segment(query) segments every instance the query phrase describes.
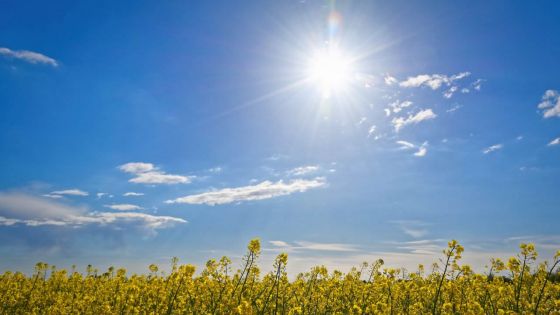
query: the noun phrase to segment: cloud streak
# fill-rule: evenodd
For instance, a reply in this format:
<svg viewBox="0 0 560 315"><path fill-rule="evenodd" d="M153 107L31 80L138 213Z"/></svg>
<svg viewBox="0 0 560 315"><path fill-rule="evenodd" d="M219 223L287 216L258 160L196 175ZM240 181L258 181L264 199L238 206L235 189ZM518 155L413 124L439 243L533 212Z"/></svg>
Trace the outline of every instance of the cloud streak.
<svg viewBox="0 0 560 315"><path fill-rule="evenodd" d="M427 154L427 150L428 142L426 141L419 146L407 141L399 140L400 141L396 141L396 144L400 145L399 149L401 150L405 150L418 149L413 155L417 157L423 157Z"/></svg>
<svg viewBox="0 0 560 315"><path fill-rule="evenodd" d="M87 196L90 194L87 192L83 191L79 189L68 189L66 190L53 191L48 195L57 195L61 196L61 195L80 196ZM51 197L53 196L48 196Z"/></svg>
<svg viewBox="0 0 560 315"><path fill-rule="evenodd" d="M397 100L387 105L390 107L385 110L386 113L390 114L392 110L393 113L397 113L401 111L406 108L410 107L414 103L410 101L405 101L401 102L398 100Z"/></svg>
<svg viewBox="0 0 560 315"><path fill-rule="evenodd" d="M482 150L483 154L488 154L495 151L501 150L503 148L503 144L495 144L485 148L483 151Z"/></svg>
<svg viewBox="0 0 560 315"><path fill-rule="evenodd" d="M193 180L191 177L180 175L168 174L154 166L152 163L136 162L131 162L119 166L118 168L122 171L126 173L132 174L135 176L128 181L132 183L147 184L172 184L189 183Z"/></svg>
<svg viewBox="0 0 560 315"><path fill-rule="evenodd" d="M218 205L246 201L251 201L268 199L292 194L298 192L304 192L311 189L322 187L326 185L325 179L320 177L311 180L297 179L286 182L282 180L276 182L264 181L258 184L232 188L226 188L193 195L190 195L172 200L167 200L166 203L171 204L176 203L195 204Z"/></svg>
<svg viewBox="0 0 560 315"><path fill-rule="evenodd" d="M393 118L391 122L396 132L398 132L403 128L408 125L417 124L423 121L428 120L435 119L437 116L432 109L426 109L420 111L413 115L409 115L408 117L397 117Z"/></svg>
<svg viewBox="0 0 560 315"><path fill-rule="evenodd" d="M299 251L319 251L342 252L352 252L360 250L357 245L350 244L336 243L322 243L318 242L298 241L293 242L293 244L290 244L284 241L277 240L269 241L269 243L275 247L268 250L280 250L288 252Z"/></svg>
<svg viewBox="0 0 560 315"><path fill-rule="evenodd" d="M31 51L23 50L12 50L8 48L4 47L0 47L0 54L8 58L18 59L33 64L42 64L49 65L54 67L58 67L58 62L54 59L43 54Z"/></svg>
<svg viewBox="0 0 560 315"><path fill-rule="evenodd" d="M433 90L436 90L443 86L451 86L454 82L470 76L470 72L463 72L458 74L449 76L440 74L431 74L433 75L424 74L413 77L409 77L405 80L399 83L400 86L408 88L415 87L427 86Z"/></svg>
<svg viewBox="0 0 560 315"><path fill-rule="evenodd" d="M122 195L126 197L135 196L143 196L144 194L144 193L128 192L127 192Z"/></svg>
<svg viewBox="0 0 560 315"><path fill-rule="evenodd" d="M136 205L130 204L114 204L112 205L104 205L104 207L109 208L114 210L125 211L139 210L144 209L141 207Z"/></svg>
<svg viewBox="0 0 560 315"><path fill-rule="evenodd" d="M169 228L177 224L187 223L187 221L181 218L166 216L156 216L142 213L126 212L122 213L104 212L91 212L87 208L70 206L63 203L42 198L22 193L12 192L0 192L0 226L26 226L30 227L49 226L71 227L76 228L94 225L99 226L119 228L132 227L137 227L152 232L157 229Z"/></svg>
<svg viewBox="0 0 560 315"><path fill-rule="evenodd" d="M288 171L287 174L290 176L301 176L316 172L320 169L319 166L315 165L308 165L310 166L305 166L297 167Z"/></svg>

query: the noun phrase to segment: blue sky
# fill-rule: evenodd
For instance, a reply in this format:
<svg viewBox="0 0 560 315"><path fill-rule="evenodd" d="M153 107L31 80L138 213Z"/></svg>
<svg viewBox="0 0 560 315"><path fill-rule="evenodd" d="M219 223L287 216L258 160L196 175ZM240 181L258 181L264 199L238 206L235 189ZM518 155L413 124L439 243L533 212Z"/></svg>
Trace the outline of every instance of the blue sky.
<svg viewBox="0 0 560 315"><path fill-rule="evenodd" d="M553 1L534 3L502 1L434 2L327 1L195 2L59 1L55 3L10 1L0 4L0 195L0 269L32 270L35 261L45 261L59 266L120 265L142 273L150 263L168 264L172 256L201 265L209 258L225 255L238 259L251 237L262 238L264 266L280 251L289 252L291 273L321 263L341 269L381 257L389 264L409 266L436 260L445 242L455 237L466 246L465 260L482 267L490 256L510 256L521 241L534 241L545 257L560 246L559 219L560 138L560 39L559 4Z"/></svg>

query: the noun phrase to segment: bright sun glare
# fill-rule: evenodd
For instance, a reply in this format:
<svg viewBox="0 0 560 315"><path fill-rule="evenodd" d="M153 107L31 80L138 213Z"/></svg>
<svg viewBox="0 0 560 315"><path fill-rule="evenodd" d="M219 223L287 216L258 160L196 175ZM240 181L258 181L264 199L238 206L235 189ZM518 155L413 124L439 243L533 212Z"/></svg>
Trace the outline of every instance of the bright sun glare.
<svg viewBox="0 0 560 315"><path fill-rule="evenodd" d="M324 98L327 98L337 92L344 90L351 82L353 76L352 71L351 62L340 50L333 48L316 52L309 61L308 68L308 76L311 81L318 86Z"/></svg>

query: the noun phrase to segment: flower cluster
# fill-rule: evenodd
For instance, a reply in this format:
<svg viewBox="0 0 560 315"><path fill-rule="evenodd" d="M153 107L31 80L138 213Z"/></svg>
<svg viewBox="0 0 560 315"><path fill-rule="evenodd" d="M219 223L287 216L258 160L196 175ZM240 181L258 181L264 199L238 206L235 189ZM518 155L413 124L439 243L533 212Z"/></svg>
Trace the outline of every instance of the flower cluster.
<svg viewBox="0 0 560 315"><path fill-rule="evenodd" d="M382 259L352 269L346 274L336 270L329 272L325 266L317 266L291 280L287 276L288 255L284 253L278 255L270 272L262 273L257 264L261 249L259 239L254 239L249 244L241 268L233 271L231 260L226 257L216 260L209 260L201 272L196 273L193 265L179 265L177 259L173 259L169 274L162 273L156 265L150 265L148 274L141 275L127 275L127 270L110 268L102 274L89 265L85 274L74 271L59 270L44 263L38 263L33 276L9 272L0 275L0 314L7 314L560 314L560 285L559 278L560 250L550 262L537 263L537 253L533 244L521 244L519 254L505 262L493 258L485 274L477 274L467 265L459 264L464 247L452 240L444 251L440 264L434 264L430 273L421 264L414 273L403 269L385 268Z"/></svg>

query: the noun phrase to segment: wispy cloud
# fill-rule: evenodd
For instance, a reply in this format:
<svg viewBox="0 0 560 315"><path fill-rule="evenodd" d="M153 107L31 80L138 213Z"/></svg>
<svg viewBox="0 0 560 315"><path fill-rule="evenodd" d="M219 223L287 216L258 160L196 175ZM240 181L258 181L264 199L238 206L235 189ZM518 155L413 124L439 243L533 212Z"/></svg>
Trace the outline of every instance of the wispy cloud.
<svg viewBox="0 0 560 315"><path fill-rule="evenodd" d="M50 194L42 194L41 196L54 199L60 199L64 197L62 195Z"/></svg>
<svg viewBox="0 0 560 315"><path fill-rule="evenodd" d="M326 179L319 177L311 180L297 179L291 181L285 182L281 180L276 182L265 181L255 185L245 186L233 188L226 188L188 196L166 201L166 203L178 203L195 204L218 205L244 201L262 200L291 194L297 192L304 192L310 189L318 188L326 185Z"/></svg>
<svg viewBox="0 0 560 315"><path fill-rule="evenodd" d="M506 243L510 243L517 244L522 242L527 243L534 243L537 248L552 250L558 250L560 247L560 235L523 235L519 236L514 236L506 238Z"/></svg>
<svg viewBox="0 0 560 315"><path fill-rule="evenodd" d="M213 173L219 173L223 171L223 168L218 166L219 167L215 167L208 169L208 172Z"/></svg>
<svg viewBox="0 0 560 315"><path fill-rule="evenodd" d="M40 198L23 193L11 192L0 192L0 225L7 226L11 226L20 225L32 227L43 226L57 226L78 227L92 225L123 228L125 226L135 226L152 231L156 229L168 228L180 223L187 223L185 219L167 216L157 216L140 213L127 212L123 213L101 212L92 212L84 207L78 207L72 206L56 201Z"/></svg>
<svg viewBox="0 0 560 315"><path fill-rule="evenodd" d="M451 112L455 112L456 111L462 107L464 106L458 104L446 110L446 112L451 113Z"/></svg>
<svg viewBox="0 0 560 315"><path fill-rule="evenodd" d="M136 205L130 204L113 204L111 205L104 205L104 207L109 208L114 210L125 211L139 210L144 209L141 207Z"/></svg>
<svg viewBox="0 0 560 315"><path fill-rule="evenodd" d="M400 149L410 149L415 148L415 145L413 143L406 141L400 140L395 142L400 145Z"/></svg>
<svg viewBox="0 0 560 315"><path fill-rule="evenodd" d="M443 96L448 99L449 99L457 92L459 88L456 86L452 86L442 94L444 95Z"/></svg>
<svg viewBox="0 0 560 315"><path fill-rule="evenodd" d="M269 243L277 247L288 247L291 246L287 243L283 241L275 240L271 241L269 241Z"/></svg>
<svg viewBox="0 0 560 315"><path fill-rule="evenodd" d="M284 241L274 240L276 241L269 241L269 243L275 247L269 250L280 250L288 252L295 251L324 251L345 252L349 252L358 251L359 249L358 245L339 243L326 243L303 241L296 241L291 244Z"/></svg>
<svg viewBox="0 0 560 315"><path fill-rule="evenodd" d="M53 191L48 195L56 195L60 196L64 195L77 196L87 196L90 194L87 192L83 191L79 189L66 189L68 190L63 190Z"/></svg>
<svg viewBox="0 0 560 315"><path fill-rule="evenodd" d="M171 227L177 224L188 223L185 219L167 216L156 216L142 213L126 212L122 213L102 212L94 212L84 216L73 216L56 219L17 219L0 216L0 226L7 226L22 225L31 227L48 226L55 226L78 227L90 225L107 226L136 225L149 230L162 229Z"/></svg>
<svg viewBox="0 0 560 315"><path fill-rule="evenodd" d="M429 240L423 239L425 240L419 240L404 242L399 242L396 246L397 249L405 250L413 254L437 255L441 252L441 248L443 248L445 243L443 240L435 239L437 240Z"/></svg>
<svg viewBox="0 0 560 315"><path fill-rule="evenodd" d="M406 88L415 87L427 86L434 90L438 90L442 85L450 86L456 81L470 76L470 72L463 72L458 74L449 76L440 74L431 74L433 75L424 74L413 77L409 77L405 80L398 84L402 87L408 87Z"/></svg>
<svg viewBox="0 0 560 315"><path fill-rule="evenodd" d="M297 167L288 171L287 170L287 175L290 176L301 176L310 174L319 171L320 167L316 165L307 165L309 166L305 166Z"/></svg>
<svg viewBox="0 0 560 315"><path fill-rule="evenodd" d="M185 176L179 175L168 174L156 167L152 163L136 162L130 162L122 165L118 167L121 171L135 175L136 176L132 178L128 181L133 183L150 184L170 184L189 183L192 181L192 177Z"/></svg>
<svg viewBox="0 0 560 315"><path fill-rule="evenodd" d="M54 67L58 67L58 62L54 59L40 53L31 51L23 50L13 50L4 47L0 47L0 54L8 58L12 58L22 60L29 63L34 64L44 64L49 65Z"/></svg>
<svg viewBox="0 0 560 315"><path fill-rule="evenodd" d="M404 127L411 124L416 124L423 121L433 119L438 116L430 109L424 109L413 115L409 115L408 117L397 117L393 118L391 122L394 127L396 132L398 132Z"/></svg>
<svg viewBox="0 0 560 315"><path fill-rule="evenodd" d="M560 117L560 93L556 90L547 90L544 94L541 99L541 103L538 104L538 107L542 112L544 118L556 117Z"/></svg>
<svg viewBox="0 0 560 315"><path fill-rule="evenodd" d="M398 81L395 77L388 75L387 74L384 78L384 80L385 84L390 85L388 86L394 85L398 83Z"/></svg>
<svg viewBox="0 0 560 315"><path fill-rule="evenodd" d="M372 125L372 127L371 125L368 131L368 138L374 135L377 128L376 125ZM375 136L375 138L376 140L378 136Z"/></svg>
<svg viewBox="0 0 560 315"><path fill-rule="evenodd" d="M422 221L410 220L399 220L390 222L396 225L406 234L414 238L419 238L423 237L428 234L427 226L428 228L429 224Z"/></svg>
<svg viewBox="0 0 560 315"><path fill-rule="evenodd" d="M414 103L411 101L402 101L396 100L388 105L389 107L386 112L390 114L392 110L393 113L397 113L408 107L409 107Z"/></svg>
<svg viewBox="0 0 560 315"><path fill-rule="evenodd" d="M548 146L552 146L559 145L560 143L560 137L554 139L548 143Z"/></svg>
<svg viewBox="0 0 560 315"><path fill-rule="evenodd" d="M482 82L486 80L480 79L478 79L476 80L472 83L471 82L471 86L472 86L474 90L479 91L481 90Z"/></svg>
<svg viewBox="0 0 560 315"><path fill-rule="evenodd" d="M131 192L127 192L122 195L126 197L135 196L142 196L145 194L143 193Z"/></svg>
<svg viewBox="0 0 560 315"><path fill-rule="evenodd" d="M495 144L486 148L482 151L484 155L501 149L503 148L503 144Z"/></svg>
<svg viewBox="0 0 560 315"><path fill-rule="evenodd" d="M417 149L417 150L413 155L418 157L422 157L426 155L427 154L427 150L428 142L426 141L422 144L419 146L407 141L399 140L400 141L396 141L396 144L400 145L399 149L404 150L410 150L418 148Z"/></svg>
<svg viewBox="0 0 560 315"><path fill-rule="evenodd" d="M426 141L419 147L417 152L414 153L414 156L419 157L424 157L427 153L427 148L428 142Z"/></svg>

